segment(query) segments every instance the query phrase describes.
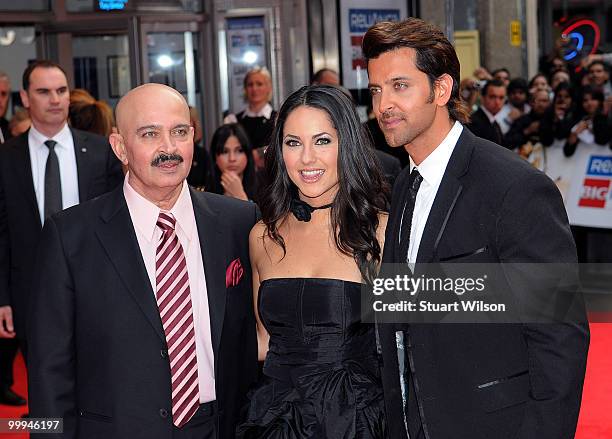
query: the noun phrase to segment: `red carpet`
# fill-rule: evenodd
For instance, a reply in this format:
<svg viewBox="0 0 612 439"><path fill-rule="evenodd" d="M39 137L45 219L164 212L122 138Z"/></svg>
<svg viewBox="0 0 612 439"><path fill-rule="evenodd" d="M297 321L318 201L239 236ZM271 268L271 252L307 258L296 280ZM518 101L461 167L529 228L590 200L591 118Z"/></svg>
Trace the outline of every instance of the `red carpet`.
<svg viewBox="0 0 612 439"><path fill-rule="evenodd" d="M590 323L591 341L588 357L586 377L576 439L597 439L612 438L612 351L612 323Z"/></svg>
<svg viewBox="0 0 612 439"><path fill-rule="evenodd" d="M612 380L612 323L591 323L591 339L583 397L582 407L580 415L576 439L601 439L612 438ZM27 381L25 369L21 355L19 355L15 363L15 383L14 390L21 395L27 395ZM0 405L0 418L19 418L22 414L27 412L27 408L23 407L16 408ZM28 434L1 434L1 439L23 439L28 438Z"/></svg>
<svg viewBox="0 0 612 439"><path fill-rule="evenodd" d="M13 389L16 393L24 397L27 395L27 378L23 358L20 353L19 353L14 363L14 379L15 383ZM4 405L0 405L0 418L15 418L19 419L22 415L28 412L27 406L17 407L8 406ZM26 433L18 434L0 433L0 437L3 439L25 439L29 438L29 434Z"/></svg>

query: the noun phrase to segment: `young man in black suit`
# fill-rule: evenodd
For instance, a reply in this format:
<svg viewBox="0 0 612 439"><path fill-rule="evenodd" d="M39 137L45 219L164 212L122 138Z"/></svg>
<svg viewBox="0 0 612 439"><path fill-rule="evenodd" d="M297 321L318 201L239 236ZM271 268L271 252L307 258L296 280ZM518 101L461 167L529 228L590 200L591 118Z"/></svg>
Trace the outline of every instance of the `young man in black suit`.
<svg viewBox="0 0 612 439"><path fill-rule="evenodd" d="M407 149L411 162L395 183L382 263L476 262L491 263L534 262L576 262L576 252L560 194L551 180L510 151L475 136L462 125L467 115L459 96L459 62L453 47L439 29L419 19L411 18L399 23L381 22L368 29L363 41L363 52L368 62L369 85L375 113L389 145ZM471 438L570 439L574 435L579 411L588 344L588 325L583 321L585 309L579 308L580 323L520 324L383 324L379 329L383 360L383 381L388 419L394 420L389 426L389 437L419 439ZM401 371L407 385L401 390L399 359L406 368Z"/></svg>
<svg viewBox="0 0 612 439"><path fill-rule="evenodd" d="M191 167L194 133L187 104L179 92L161 84L146 84L129 91L118 104L116 111L118 132L109 137L114 151L128 170L123 186L105 195L51 217L45 225L36 269L29 329L31 366L29 371L30 411L32 417L59 417L64 419L64 434L44 437L136 439L205 439L233 437L236 419L257 372L257 349L247 235L257 220L257 205L218 195L191 190L185 181Z"/></svg>
<svg viewBox="0 0 612 439"><path fill-rule="evenodd" d="M24 70L21 98L24 105L29 111L32 122L31 130L11 139L0 148L0 338L18 338L23 353L27 360L26 337L26 319L34 261L42 227L45 220L50 214L100 195L116 187L122 180L121 164L114 155L107 140L100 136L72 129L68 125L69 89L65 73L60 66L50 61L42 60L31 64Z"/></svg>
<svg viewBox="0 0 612 439"><path fill-rule="evenodd" d="M469 124L467 126L473 134L479 137L490 141L500 145L504 145L503 130L497 118L501 115L501 111L506 101L506 87L502 81L496 79L487 82L481 91L481 103L479 108L471 115Z"/></svg>

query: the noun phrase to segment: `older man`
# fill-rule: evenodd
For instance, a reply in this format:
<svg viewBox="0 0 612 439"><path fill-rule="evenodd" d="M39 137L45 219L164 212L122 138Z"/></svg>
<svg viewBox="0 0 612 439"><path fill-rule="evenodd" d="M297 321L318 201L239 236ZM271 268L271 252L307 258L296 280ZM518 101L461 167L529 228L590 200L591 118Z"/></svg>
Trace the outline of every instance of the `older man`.
<svg viewBox="0 0 612 439"><path fill-rule="evenodd" d="M256 343L247 237L257 218L256 205L217 195L191 191L185 181L191 166L194 134L187 104L179 93L165 85L148 84L135 88L122 98L116 110L118 132L109 137L115 153L129 170L122 188L50 218L44 228L30 317L31 369L29 376L31 416L39 417L60 417L65 420L62 438L173 439L232 437L237 412L256 373Z"/></svg>

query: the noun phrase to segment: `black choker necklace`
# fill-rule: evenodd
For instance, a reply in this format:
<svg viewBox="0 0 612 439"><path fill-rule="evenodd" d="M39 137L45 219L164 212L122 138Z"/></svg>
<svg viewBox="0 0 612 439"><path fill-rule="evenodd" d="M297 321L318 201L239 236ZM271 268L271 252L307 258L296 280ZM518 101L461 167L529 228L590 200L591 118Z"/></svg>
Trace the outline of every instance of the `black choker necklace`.
<svg viewBox="0 0 612 439"><path fill-rule="evenodd" d="M316 210L324 209L332 207L332 203L317 207L314 207L303 201L298 199L292 199L291 202L290 209L293 214L298 221L309 222L311 219L311 214Z"/></svg>

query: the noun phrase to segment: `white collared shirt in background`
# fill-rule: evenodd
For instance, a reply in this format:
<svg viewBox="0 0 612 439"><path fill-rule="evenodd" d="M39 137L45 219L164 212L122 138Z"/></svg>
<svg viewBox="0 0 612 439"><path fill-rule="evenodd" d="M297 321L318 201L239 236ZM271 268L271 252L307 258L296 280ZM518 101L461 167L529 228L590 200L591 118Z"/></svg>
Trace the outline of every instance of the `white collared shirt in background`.
<svg viewBox="0 0 612 439"><path fill-rule="evenodd" d="M242 110L244 117L249 117L253 118L262 117L269 120L271 118L273 110L272 106L268 103L257 112L251 111L248 106ZM238 123L237 114L231 113L224 118L223 123L225 124L234 123Z"/></svg>
<svg viewBox="0 0 612 439"><path fill-rule="evenodd" d="M444 174L449 161L458 140L463 130L463 126L457 120L442 142L429 155L419 166L416 166L410 157L410 169L411 171L416 167L423 178L416 198L414 211L412 219L409 245L407 259L407 263L416 263L416 261L421 241L427 220Z"/></svg>
<svg viewBox="0 0 612 439"><path fill-rule="evenodd" d="M33 182L41 223L44 224L45 175L46 164L49 153L49 149L44 142L48 140L53 140L57 142L54 148L59 164L62 199L62 204L63 210L80 203L79 194L78 175L74 142L71 131L66 123L62 129L54 136L50 138L41 133L32 125L28 134L28 144Z"/></svg>
<svg viewBox="0 0 612 439"><path fill-rule="evenodd" d="M515 107L511 105L508 101L502 108L493 118L498 122L503 135L507 134L511 127L514 121L510 119L509 114ZM531 110L530 104L524 104L524 110L522 115L528 114Z"/></svg>
<svg viewBox="0 0 612 439"><path fill-rule="evenodd" d="M200 403L216 400L214 369L214 353L213 353L207 288L199 237L192 202L187 183L184 181L182 190L177 201L169 212L174 215L176 222L175 230L184 252L186 259L193 313L200 399ZM155 276L156 270L155 264L157 248L162 236L162 230L156 225L160 210L157 206L140 195L129 185L129 172L125 177L123 190L126 201L135 230L138 243L154 295L157 289Z"/></svg>

